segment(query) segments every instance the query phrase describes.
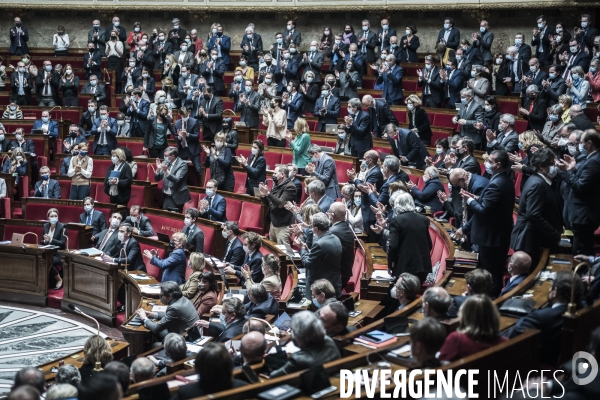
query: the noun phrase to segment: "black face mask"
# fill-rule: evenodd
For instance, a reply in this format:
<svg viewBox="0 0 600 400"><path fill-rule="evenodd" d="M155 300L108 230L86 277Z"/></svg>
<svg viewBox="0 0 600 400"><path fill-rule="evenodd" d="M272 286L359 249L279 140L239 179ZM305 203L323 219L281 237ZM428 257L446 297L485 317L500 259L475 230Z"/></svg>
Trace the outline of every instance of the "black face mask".
<svg viewBox="0 0 600 400"><path fill-rule="evenodd" d="M277 175L276 177L274 174L272 178L274 183L277 184L279 179L278 179Z"/></svg>
<svg viewBox="0 0 600 400"><path fill-rule="evenodd" d="M210 95L208 94L204 94L203 96L205 100L210 100Z"/></svg>
<svg viewBox="0 0 600 400"><path fill-rule="evenodd" d="M90 53L94 53L95 49L96 48L90 48L88 49Z"/></svg>
<svg viewBox="0 0 600 400"><path fill-rule="evenodd" d="M222 127L223 131L227 131L229 130L229 126L227 125L222 125Z"/></svg>
<svg viewBox="0 0 600 400"><path fill-rule="evenodd" d="M171 248L175 248L176 246L175 242L171 240L169 243L169 247Z"/></svg>
<svg viewBox="0 0 600 400"><path fill-rule="evenodd" d="M22 27L20 26L22 25L21 22L19 22L15 24L17 28L18 27Z"/></svg>
<svg viewBox="0 0 600 400"><path fill-rule="evenodd" d="M111 36L111 40L116 41L117 39L117 37L115 36Z"/></svg>
<svg viewBox="0 0 600 400"><path fill-rule="evenodd" d="M77 137L77 134L79 133L75 132L70 132L70 136L73 138Z"/></svg>

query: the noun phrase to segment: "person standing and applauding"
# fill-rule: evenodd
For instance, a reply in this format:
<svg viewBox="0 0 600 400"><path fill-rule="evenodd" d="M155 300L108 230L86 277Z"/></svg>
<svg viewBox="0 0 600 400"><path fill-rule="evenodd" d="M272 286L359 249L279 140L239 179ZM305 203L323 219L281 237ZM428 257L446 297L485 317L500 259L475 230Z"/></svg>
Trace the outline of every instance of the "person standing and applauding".
<svg viewBox="0 0 600 400"><path fill-rule="evenodd" d="M120 149L112 150L111 159L113 163L107 170L104 182L104 193L110 196L110 203L126 206L130 199L131 195L131 188L133 181L132 172L130 166L126 163L124 150Z"/></svg>

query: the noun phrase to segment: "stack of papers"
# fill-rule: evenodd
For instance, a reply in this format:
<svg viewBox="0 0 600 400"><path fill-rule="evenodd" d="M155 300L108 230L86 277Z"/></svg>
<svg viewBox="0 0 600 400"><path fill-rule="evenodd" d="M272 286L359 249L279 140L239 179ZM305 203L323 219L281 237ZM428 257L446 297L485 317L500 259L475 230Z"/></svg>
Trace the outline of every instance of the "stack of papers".
<svg viewBox="0 0 600 400"><path fill-rule="evenodd" d="M100 256L103 252L95 248L85 248L87 249L82 249L78 252L80 252L80 254L90 256Z"/></svg>
<svg viewBox="0 0 600 400"><path fill-rule="evenodd" d="M161 287L159 286L145 285L139 285L140 290L143 294L154 295L159 295L160 293Z"/></svg>
<svg viewBox="0 0 600 400"><path fill-rule="evenodd" d="M385 270L375 270L372 272L371 279L385 281L391 281L394 279L393 278L389 273L387 269Z"/></svg>
<svg viewBox="0 0 600 400"><path fill-rule="evenodd" d="M301 350L301 349L294 345L293 342L289 342L286 346L283 347L287 354L292 354L297 352ZM268 354L275 354L277 351L276 347L274 346L269 350Z"/></svg>
<svg viewBox="0 0 600 400"><path fill-rule="evenodd" d="M154 312L166 312L167 306L160 306L156 305L152 307L151 311Z"/></svg>

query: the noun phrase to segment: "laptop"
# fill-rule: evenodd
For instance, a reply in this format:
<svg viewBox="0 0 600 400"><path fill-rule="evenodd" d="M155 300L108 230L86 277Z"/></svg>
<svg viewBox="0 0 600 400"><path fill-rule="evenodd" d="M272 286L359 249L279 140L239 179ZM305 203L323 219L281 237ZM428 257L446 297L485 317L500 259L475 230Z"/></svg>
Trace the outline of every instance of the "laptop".
<svg viewBox="0 0 600 400"><path fill-rule="evenodd" d="M170 237L167 235L163 233L157 232L156 234L158 238L159 241L169 243L170 241Z"/></svg>
<svg viewBox="0 0 600 400"><path fill-rule="evenodd" d="M326 124L325 128L325 132L331 134L337 135L338 131L338 124Z"/></svg>
<svg viewBox="0 0 600 400"><path fill-rule="evenodd" d="M332 147L324 146L320 146L321 150L326 153L332 153L336 150Z"/></svg>
<svg viewBox="0 0 600 400"><path fill-rule="evenodd" d="M17 246L22 247L23 245L23 240L24 234L14 233L12 235L11 242L11 246Z"/></svg>
<svg viewBox="0 0 600 400"><path fill-rule="evenodd" d="M30 133L31 134L41 134L39 135L43 134L43 133L42 129L32 129Z"/></svg>

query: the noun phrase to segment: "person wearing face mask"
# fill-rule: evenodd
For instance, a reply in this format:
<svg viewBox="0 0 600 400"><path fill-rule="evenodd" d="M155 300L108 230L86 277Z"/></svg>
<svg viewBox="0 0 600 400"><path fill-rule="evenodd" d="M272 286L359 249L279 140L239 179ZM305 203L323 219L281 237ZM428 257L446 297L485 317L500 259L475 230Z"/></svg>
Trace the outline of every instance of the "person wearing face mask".
<svg viewBox="0 0 600 400"><path fill-rule="evenodd" d="M585 72L589 69L590 63L590 55L585 52L580 44L577 39L574 38L569 41L569 54L562 54L560 58L561 66L565 69L562 75L566 82L570 76L572 79L573 69L578 66L582 68ZM584 78L584 74L580 74L580 78Z"/></svg>
<svg viewBox="0 0 600 400"><path fill-rule="evenodd" d="M483 107L478 102L474 101L474 93L472 89L466 88L460 91L461 101L461 106L456 116L452 119L452 123L459 124L460 126L460 136L462 137L467 136L471 138L475 144L477 148L480 148L482 141L481 136L477 127L479 122L483 122Z"/></svg>
<svg viewBox="0 0 600 400"><path fill-rule="evenodd" d="M556 104L548 108L548 120L545 124L543 129L541 135L537 135L540 141L547 146L551 146L551 145L557 138L558 133L562 130L565 124L560 117L562 116L563 110L560 104Z"/></svg>
<svg viewBox="0 0 600 400"><path fill-rule="evenodd" d="M546 97L547 106L550 107L558 104L560 96L566 93L567 88L564 80L561 73L562 69L561 65L551 65L548 70L549 74L547 79L542 82L542 94Z"/></svg>
<svg viewBox="0 0 600 400"><path fill-rule="evenodd" d="M319 84L315 82L315 74L311 71L309 71L304 74L305 83L301 84L299 91L304 97L304 114L309 116L313 116L315 105L316 100L319 98L320 94ZM320 77L320 72L316 75Z"/></svg>
<svg viewBox="0 0 600 400"><path fill-rule="evenodd" d="M92 127L91 132L94 136L93 148L93 153L97 155L109 155L117 146L116 135L117 137L117 128L116 119L109 117L108 108L107 106L100 106L100 117L94 120L94 124Z"/></svg>
<svg viewBox="0 0 600 400"><path fill-rule="evenodd" d="M57 249L61 250L65 250L65 245L67 240L65 234L65 225L57 220L59 216L57 208L52 208L48 210L47 214L48 222L43 223L43 236L41 242L42 245L48 245L57 246ZM55 280L55 285L54 290L59 290L63 284L62 278L56 267L57 266L62 266L62 262L60 256L54 251L53 260L50 270L49 276Z"/></svg>
<svg viewBox="0 0 600 400"><path fill-rule="evenodd" d="M387 48L390 54L394 54L397 58L398 62L406 62L413 63L418 62L417 50L420 46L419 36L416 36L417 30L416 25L411 24L406 27L404 35L403 35L398 42L398 38L394 35L390 37L390 46Z"/></svg>
<svg viewBox="0 0 600 400"><path fill-rule="evenodd" d="M264 293L270 295L267 297L272 297L275 301L279 301L281 297L282 285L279 275L280 265L279 261L275 255L271 254L266 254L262 259L262 273L263 277L258 285L264 290ZM244 277L246 287L256 290L256 284L253 278L253 271L249 268L242 268L241 272ZM263 309L267 307L268 301L264 303L260 303L260 308ZM265 316L253 315L260 318L264 318ZM252 303L256 304L257 302L251 299ZM248 304L247 307L247 315L249 315ZM256 306L252 314L256 313Z"/></svg>
<svg viewBox="0 0 600 400"><path fill-rule="evenodd" d="M510 68L509 64L508 59L505 59L504 55L500 53L495 53L493 60L493 66L491 71L492 81L492 89L491 93L500 96L509 96L511 92L507 84L508 81L510 81Z"/></svg>
<svg viewBox="0 0 600 400"><path fill-rule="evenodd" d="M247 58L247 65L255 71L259 71L259 53L263 53L263 45L261 36L255 32L253 24L246 27L244 36L243 37L240 46L242 50L242 55Z"/></svg>
<svg viewBox="0 0 600 400"><path fill-rule="evenodd" d="M100 118L100 112L95 99L88 99L88 105L87 110L82 113L78 125L80 133L86 138L92 134L92 128L96 119Z"/></svg>
<svg viewBox="0 0 600 400"><path fill-rule="evenodd" d="M165 70L165 62L167 54L172 54L173 50L172 43L166 39L166 33L160 29L157 33L157 39L153 45L153 49L155 60L154 69L159 70Z"/></svg>
<svg viewBox="0 0 600 400"><path fill-rule="evenodd" d="M217 282L213 273L209 271L203 272L204 266L204 257L199 253L193 253L190 257L190 266L193 270L197 270L196 267L197 262L192 263L192 258L193 254L199 254L195 258L195 260L200 260L199 256L202 256L202 263L203 267L200 271L202 273L198 276L197 289L196 295L191 298L191 300L200 316L209 313L212 308L218 303L218 291Z"/></svg>
<svg viewBox="0 0 600 400"><path fill-rule="evenodd" d="M173 55L176 61L180 68L187 67L188 71L193 67L194 63L194 57L193 53L189 51L189 44L183 40L178 49Z"/></svg>
<svg viewBox="0 0 600 400"><path fill-rule="evenodd" d="M223 77L227 69L227 65L222 59L218 57L218 53L216 49L212 49L210 53L210 57L200 68L200 74L205 77L207 86L213 88L217 94L225 89L225 85L223 79Z"/></svg>
<svg viewBox="0 0 600 400"><path fill-rule="evenodd" d="M242 334L243 327L246 322L245 315L246 312L243 301L234 297L232 298L225 298L220 306L215 311L219 312L220 323L214 322L210 322L206 320L199 320L193 325L199 329L208 329L209 335L215 338L214 341L220 343L225 343L233 338ZM195 398L198 394L202 395L207 392L200 388L196 391L192 391L188 388L186 389L190 394L180 398L190 399ZM222 350L222 346L216 348ZM228 384L227 389L232 387ZM235 382L234 386L239 387ZM224 349L224 354L228 354ZM217 392L224 389L218 389ZM228 362L232 365L231 361Z"/></svg>
<svg viewBox="0 0 600 400"><path fill-rule="evenodd" d="M215 137L214 142L214 147L209 148L209 147L203 145L203 149L206 153L205 167L210 168L210 177L218 182L218 189L233 192L235 181L232 168L231 167L232 154L230 149L225 146L226 134L220 131Z"/></svg>
<svg viewBox="0 0 600 400"><path fill-rule="evenodd" d="M127 164L125 154L122 149L114 149L111 153L112 164L107 170L104 181L104 193L110 197L110 203L126 206L130 200L131 194L131 188L133 181L133 176L130 166Z"/></svg>
<svg viewBox="0 0 600 400"><path fill-rule="evenodd" d="M78 98L79 78L74 73L71 64L66 64L64 69L64 73L61 77L59 84L59 89L63 94L63 106L75 107L79 107L79 96Z"/></svg>
<svg viewBox="0 0 600 400"><path fill-rule="evenodd" d="M367 109L371 117L371 131L374 137L381 137L384 129L388 124L392 123L396 125L398 124L395 114L391 110L389 105L384 99L376 99L369 95L365 95L362 99L362 106Z"/></svg>
<svg viewBox="0 0 600 400"><path fill-rule="evenodd" d="M178 144L179 157L183 160L191 160L195 168L197 180L202 174L202 165L200 161L200 146L199 142L200 132L200 123L194 118L190 117L190 110L185 107L179 108L179 114L180 118L173 124L176 131L175 139Z"/></svg>
<svg viewBox="0 0 600 400"><path fill-rule="evenodd" d="M23 119L23 114L19 107L18 106L16 101L11 101L9 105L7 106L5 111L3 112L2 119Z"/></svg>
<svg viewBox="0 0 600 400"><path fill-rule="evenodd" d="M149 218L142 213L139 205L133 205L130 209L129 215L123 222L128 224L133 227L133 233L140 236L147 237L154 236L154 230L152 226Z"/></svg>
<svg viewBox="0 0 600 400"><path fill-rule="evenodd" d="M87 44L88 52L84 54L83 59L83 66L86 71L85 79L91 79L91 76L102 77L101 66L101 57L106 53L101 53L94 43L91 42ZM107 35L107 40L110 39L110 35L111 34Z"/></svg>
<svg viewBox="0 0 600 400"><path fill-rule="evenodd" d="M389 54L385 62L379 66L377 83L384 85L382 96L389 105L401 105L403 98L402 80L403 74L403 69L396 64L396 59L393 54Z"/></svg>
<svg viewBox="0 0 600 400"><path fill-rule="evenodd" d="M244 265L243 263L246 253L245 246L239 238L240 232L237 222L230 221L222 224L222 235L226 241L224 259L223 257L223 262L238 266Z"/></svg>
<svg viewBox="0 0 600 400"><path fill-rule="evenodd" d="M104 213L94 209L94 199L88 196L83 199L83 206L84 212L79 217L79 223L84 224L93 228L91 242L101 243L104 236L98 242L98 234L106 230L108 226L106 220ZM121 213L115 212L111 216L111 225L115 231L122 219Z"/></svg>
<svg viewBox="0 0 600 400"><path fill-rule="evenodd" d="M35 149L33 141L30 139L25 139L24 135L23 128L17 128L14 133L16 139L10 142L10 147L3 151L9 151L19 148L25 152L34 153Z"/></svg>
<svg viewBox="0 0 600 400"><path fill-rule="evenodd" d="M269 53L264 54L264 64L260 68L258 76L258 82L262 84L266 78L266 75L270 74L274 74L277 66L277 62L273 60L273 56ZM273 77L271 77L271 82L268 82L270 86L273 82Z"/></svg>
<svg viewBox="0 0 600 400"><path fill-rule="evenodd" d="M314 109L314 115L318 117L317 130L321 132L325 132L327 124L337 124L337 119L340 114L340 99L332 93L332 87L328 84L321 85L321 96L316 101Z"/></svg>
<svg viewBox="0 0 600 400"><path fill-rule="evenodd" d="M585 110L587 101L590 88L590 82L585 78L586 76L583 68L579 66L576 66L571 69L571 78L565 81L567 88L566 94L572 97L573 101L573 106L570 108L572 109L575 105Z"/></svg>
<svg viewBox="0 0 600 400"><path fill-rule="evenodd" d="M10 28L9 35L10 42L9 55L19 55L28 54L29 52L28 44L27 43L29 39L28 30L26 27L22 26L22 22L20 17L14 17L14 26Z"/></svg>
<svg viewBox="0 0 600 400"><path fill-rule="evenodd" d="M483 18L480 22L480 27L478 32L472 34L473 47L479 49L480 52L483 58L483 65L489 65L493 63L491 48L494 38L494 34L489 31L488 21Z"/></svg>
<svg viewBox="0 0 600 400"><path fill-rule="evenodd" d="M129 121L125 118L125 114L121 112L117 113L116 122L117 126L116 131L116 136L119 137L129 137L130 133L130 126Z"/></svg>
<svg viewBox="0 0 600 400"><path fill-rule="evenodd" d="M340 197L338 179L335 161L317 145L313 144L308 148L307 153L311 158L312 163L309 163L305 168L307 174L314 176L324 184L325 190L324 194L328 196L332 199L336 199Z"/></svg>
<svg viewBox="0 0 600 400"><path fill-rule="evenodd" d="M140 22L134 22L133 28L130 32L128 36L126 41L128 45L129 45L131 49L139 50L139 43L142 39L142 36L146 34L145 33L142 29L141 24Z"/></svg>
<svg viewBox="0 0 600 400"><path fill-rule="evenodd" d="M331 72L337 70L341 71L343 67L343 63L345 55L348 51L349 44L345 43L343 39L343 34L337 34L334 38L332 46L328 50L325 54L325 57L330 59L330 63L329 70Z"/></svg>
<svg viewBox="0 0 600 400"><path fill-rule="evenodd" d="M527 99L526 99L523 107L519 109L521 116L528 121L528 129L540 131L543 129L547 116L547 109L545 97L541 95L538 86L532 84L526 89Z"/></svg>
<svg viewBox="0 0 600 400"><path fill-rule="evenodd" d="M193 207L189 207L185 210L184 217L184 227L182 232L187 240L187 244L185 248L192 252L197 252L202 253L204 250L204 233L201 228L197 226L196 222L200 214L199 210Z"/></svg>
<svg viewBox="0 0 600 400"><path fill-rule="evenodd" d="M105 86L99 83L98 75L101 77L101 73L97 75L93 75L89 76L89 82L83 85L81 92L83 94L91 94L99 107L102 105L106 99L106 91Z"/></svg>
<svg viewBox="0 0 600 400"><path fill-rule="evenodd" d="M238 138L238 134L237 130L232 127L233 121L231 117L223 118L222 127L222 132L226 134L225 146L230 149L233 157L235 157L238 146L239 139Z"/></svg>
<svg viewBox="0 0 600 400"><path fill-rule="evenodd" d="M187 183L187 178L188 170L187 163L179 158L177 148L173 147L167 147L164 151L164 160L162 163L159 158L156 158L156 171L153 178L157 182L163 180L163 202L162 206L164 210L175 211L181 212L183 205L191 199Z"/></svg>
<svg viewBox="0 0 600 400"><path fill-rule="evenodd" d="M243 248L245 255L239 264L227 263L224 269L225 273L234 275L239 278L243 285L246 282L244 277L249 275L253 282L261 282L265 275L263 271L262 264L263 257L260 248L262 244L261 236L254 232L247 232L242 236L243 242Z"/></svg>
<svg viewBox="0 0 600 400"><path fill-rule="evenodd" d="M140 62L139 66L136 58L130 58L127 63L128 66L123 69L121 80L123 88L123 93L126 94L131 91L130 87L132 87L136 83L140 76L142 72L142 67L146 65L141 63ZM122 100L120 107L127 107ZM152 68L152 65L149 67Z"/></svg>
<svg viewBox="0 0 600 400"><path fill-rule="evenodd" d="M466 191L461 191L460 196L466 200L467 211L471 216L467 223L455 232L455 240L461 240L466 234L472 243L479 246L479 267L487 270L492 274L493 284L491 295L496 297L501 290L506 257L510 243L510 237L513 226L512 216L515 196L514 183L508 174L510 161L507 152L503 150L493 150L485 163L486 171L491 177L490 182L487 187L478 198Z"/></svg>
<svg viewBox="0 0 600 400"><path fill-rule="evenodd" d="M390 48L390 41L391 37L397 37L396 30L390 27L388 19L382 19L381 24L381 28L379 28L376 34L378 47L380 53L383 48Z"/></svg>
<svg viewBox="0 0 600 400"><path fill-rule="evenodd" d="M339 154L351 156L351 150L349 144L350 136L346 134L345 129L345 125L341 124L337 127L338 138L334 152L335 154Z"/></svg>
<svg viewBox="0 0 600 400"><path fill-rule="evenodd" d="M183 103L187 103L193 99L194 87L195 83L198 79L198 75L192 73L191 68L185 65L181 67L181 75L179 79L177 89L179 98L184 99Z"/></svg>
<svg viewBox="0 0 600 400"><path fill-rule="evenodd" d="M465 86L464 79L464 75L458 68L458 64L456 59L450 58L446 64L445 70L440 70L440 80L444 87L444 96L447 109L455 109L455 104L460 102L460 90Z"/></svg>
<svg viewBox="0 0 600 400"><path fill-rule="evenodd" d="M61 199L61 193L60 184L55 180L50 178L50 169L46 166L40 167L39 174L41 180L35 183L33 196L38 197L52 199Z"/></svg>
<svg viewBox="0 0 600 400"><path fill-rule="evenodd" d="M246 189L246 194L253 196L254 194L254 189L258 188L260 183L266 181L266 161L264 155L264 143L260 140L254 140L252 144L251 154L247 160L244 156L237 157L238 163L247 171L247 177L245 185Z"/></svg>
<svg viewBox="0 0 600 400"><path fill-rule="evenodd" d="M334 36L332 32L332 30L330 26L325 26L319 43L319 50L323 52L325 56L330 50L333 46L334 42Z"/></svg>
<svg viewBox="0 0 600 400"><path fill-rule="evenodd" d="M106 43L105 54L107 58L107 69L115 71L115 75L116 79L117 87L120 91L121 85L121 79L123 67L122 63L122 59L124 54L124 47L123 42L119 40L119 33L116 29L110 32L109 39Z"/></svg>
<svg viewBox="0 0 600 400"><path fill-rule="evenodd" d="M175 282L178 286L185 282L186 257L184 249L187 243L186 235L182 232L172 234L169 245L173 250L166 259L159 259L157 250L144 250L143 256L150 259L150 264L155 266L162 270L163 270L162 278L162 282L170 283ZM165 283L163 283L164 288Z"/></svg>
<svg viewBox="0 0 600 400"><path fill-rule="evenodd" d="M574 33L577 40L581 45L583 49L587 48L589 54L593 54L594 48L594 38L599 35L599 31L595 28L591 26L591 16L588 14L582 14L580 22L580 27L574 27Z"/></svg>
<svg viewBox="0 0 600 400"><path fill-rule="evenodd" d="M36 91L36 98L40 106L44 106L53 107L59 103L59 93L60 75L52 66L51 61L45 60L43 66L43 70L38 73L35 79Z"/></svg>
<svg viewBox="0 0 600 400"><path fill-rule="evenodd" d="M10 77L11 96L10 100L15 102L19 105L27 105L31 104L31 89L35 82L22 61L19 61L15 70Z"/></svg>
<svg viewBox="0 0 600 400"><path fill-rule="evenodd" d="M537 27L533 31L531 43L531 46L536 48L535 56L539 61L541 66L545 66L549 64L550 37L556 34L555 28L552 26L548 26L545 15L541 15L536 18Z"/></svg>
<svg viewBox="0 0 600 400"><path fill-rule="evenodd" d="M70 43L69 40L69 34L65 33L65 29L63 25L59 25L56 32L53 37L53 46L55 50L55 57L64 56L68 56L68 48Z"/></svg>
<svg viewBox="0 0 600 400"><path fill-rule="evenodd" d="M238 96L238 100L235 107L237 112L241 112L240 121L245 123L246 127L255 128L259 126L259 115L261 100L259 94L253 90L253 81L249 79L245 79L239 84L241 85L240 92ZM237 148L237 136L236 141L235 148L232 149L234 155Z"/></svg>
<svg viewBox="0 0 600 400"><path fill-rule="evenodd" d="M209 39L207 43L207 47L209 52L216 51L217 56L223 63L227 68L230 63L230 57L229 53L231 48L231 41L230 37L224 34L223 29L221 25L217 23L215 28L213 28L213 33Z"/></svg>
<svg viewBox="0 0 600 400"><path fill-rule="evenodd" d="M424 107L440 108L443 97L443 83L441 80L440 69L436 67L432 56L426 56L423 70L418 69L417 71L418 77L418 86L423 88L422 93L422 99Z"/></svg>
<svg viewBox="0 0 600 400"><path fill-rule="evenodd" d="M214 283L214 275L210 272L203 272L206 267L206 263L204 255L198 252L192 252L189 257L188 265L192 272L184 284L180 285L183 296L189 299L194 303L194 299L197 297L201 297L200 293L206 291L211 284L205 281L211 278L204 279L204 276L209 274L212 275ZM193 304L197 309L200 308ZM202 313L198 314L202 316Z"/></svg>
<svg viewBox="0 0 600 400"><path fill-rule="evenodd" d="M169 108L166 104L162 103L156 106L156 115L153 119L149 127L148 131L144 137L144 142L143 151L149 151L150 157L154 158L158 157L163 159L164 152L168 145L167 140L171 135L175 136L176 130L172 123L172 119L168 116L169 112ZM157 95L161 92L160 90Z"/></svg>
<svg viewBox="0 0 600 400"><path fill-rule="evenodd" d="M134 87L141 91L141 96L144 101L151 101L152 98L156 96L156 84L150 69L149 71L145 66L141 69L141 73L136 80ZM131 106L133 101L130 101L129 104ZM152 106L149 107L153 108ZM155 104L155 102L152 103Z"/></svg>
<svg viewBox="0 0 600 400"><path fill-rule="evenodd" d="M185 38L187 34L186 30L182 29L180 26L180 22L179 18L172 19L173 29L169 30L167 35L167 39L171 44L173 49L179 49L182 44L185 43Z"/></svg>
<svg viewBox="0 0 600 400"><path fill-rule="evenodd" d="M461 227L472 215L467 207L466 201L460 195L460 191L464 190L479 197L489 183L488 178L479 175L479 171L475 173L470 172L462 168L457 167L451 169L448 179L450 192L450 197L444 192L438 193L438 198L442 204L446 214L446 218L454 217L454 226Z"/></svg>
<svg viewBox="0 0 600 400"><path fill-rule="evenodd" d="M439 31L436 43L444 43L447 47L455 50L459 47L460 37L460 31L454 27L454 22L453 18L446 17L444 21L443 28Z"/></svg>
<svg viewBox="0 0 600 400"><path fill-rule="evenodd" d="M515 117L511 114L502 114L499 121L498 130L494 130L491 128L486 130L487 148L488 155L490 154L495 150L502 150L511 153L518 152L519 134L514 129Z"/></svg>
<svg viewBox="0 0 600 400"><path fill-rule="evenodd" d="M559 243L562 231L562 214L556 192L551 188L558 171L555 165L556 156L550 148L542 148L532 154L530 164L533 171L521 191L517 220L512 232L511 243L511 248L517 251L523 251L531 256L533 265L537 265L539 260L542 248L556 249ZM536 218L532 218L535 214Z"/></svg>
<svg viewBox="0 0 600 400"><path fill-rule="evenodd" d="M11 142L10 140L6 138L6 131L4 127L0 127L0 152L8 152L11 148ZM18 147L20 146L15 146Z"/></svg>
<svg viewBox="0 0 600 400"><path fill-rule="evenodd" d="M112 19L112 24L108 27L107 27L105 31L105 35L106 41L110 41L110 35L112 31L116 31L118 35L117 40L123 42L127 41L127 33L125 28L121 26L120 25L120 18L116 16L115 15Z"/></svg>
<svg viewBox="0 0 600 400"><path fill-rule="evenodd" d="M117 212L113 212L109 221L109 226L96 233L92 236L91 241L95 243L95 247L99 250L107 254L116 244L120 242L119 237L119 227L122 221L122 215ZM91 212L95 214L100 214L100 212L95 212ZM87 216L84 212L85 217L83 217L87 220ZM91 224L93 224L93 216Z"/></svg>
<svg viewBox="0 0 600 400"><path fill-rule="evenodd" d="M106 35L106 31L100 27L100 21L94 19L92 29L88 30L87 43L93 43L100 53L100 54L104 54L106 38L111 35Z"/></svg>
<svg viewBox="0 0 600 400"><path fill-rule="evenodd" d="M282 108L286 110L287 120L287 125L288 129L293 127L296 120L302 115L302 111L304 107L304 100L303 95L298 92L300 84L297 80L291 80L286 87L287 91L283 93L282 98Z"/></svg>
<svg viewBox="0 0 600 400"><path fill-rule="evenodd" d="M296 198L296 188L292 180L289 176L289 170L286 166L280 165L275 167L275 171L273 175L273 185L271 191L264 183L258 184L262 202L269 205L269 210L271 222L270 227L269 234L271 241L277 241L278 244L289 243L290 235L289 227L295 221L293 212L283 207L288 202L293 202Z"/></svg>
<svg viewBox="0 0 600 400"><path fill-rule="evenodd" d="M591 88L591 96L594 102L596 103L600 102L600 59L595 58L591 61L589 71L586 76L587 79L590 84Z"/></svg>
<svg viewBox="0 0 600 400"><path fill-rule="evenodd" d="M436 167L430 166L425 169L422 179L425 183L423 189L420 189L410 181L406 183L413 198L424 206L429 206L433 212L442 211L442 206L438 200L437 193L445 190L443 185L439 178L439 172Z"/></svg>
<svg viewBox="0 0 600 400"><path fill-rule="evenodd" d="M306 83L307 74L312 73L313 78L312 82L321 83L321 76L320 74L321 68L324 62L324 54L318 51L318 42L315 40L311 41L309 51L302 54L301 58L299 62L299 68L303 68L303 72L302 81Z"/></svg>
<svg viewBox="0 0 600 400"><path fill-rule="evenodd" d="M136 71L136 79L139 75L139 69L144 66L148 68L148 70L152 70L155 63L154 58L154 54L152 44L146 39L143 39L138 42L138 52L130 55L130 57L135 59L137 68L133 69ZM128 66L132 67L130 62ZM147 36L144 34L144 38Z"/></svg>

